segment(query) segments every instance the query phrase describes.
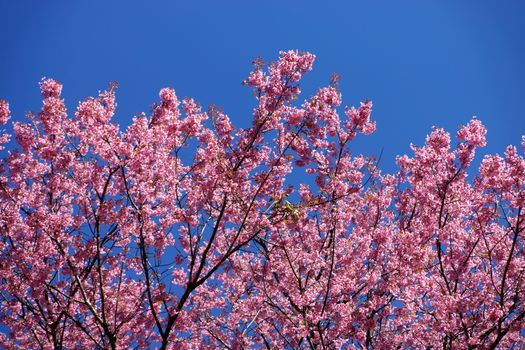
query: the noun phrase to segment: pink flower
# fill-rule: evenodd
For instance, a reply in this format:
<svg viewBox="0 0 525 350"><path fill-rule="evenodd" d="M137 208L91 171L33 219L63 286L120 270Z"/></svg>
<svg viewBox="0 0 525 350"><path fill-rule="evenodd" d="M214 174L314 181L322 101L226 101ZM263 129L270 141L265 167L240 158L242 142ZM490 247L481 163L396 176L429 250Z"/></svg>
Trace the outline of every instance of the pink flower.
<svg viewBox="0 0 525 350"><path fill-rule="evenodd" d="M42 96L45 98L53 97L58 98L60 95L62 90L62 86L58 81L51 79L43 78L40 83L40 88Z"/></svg>
<svg viewBox="0 0 525 350"><path fill-rule="evenodd" d="M248 83L256 88L256 105L249 128L237 129L225 113L213 107L206 113L192 98L183 99L181 109L173 88L160 89L160 101L149 115L139 113L125 132L110 119L115 111L115 86L81 102L73 118L60 97L61 85L50 78L40 82L44 103L38 118L13 124L18 145L1 154L0 169L0 348L29 348L180 349L213 348L363 348L386 349L409 348L463 348L468 344L484 348L523 348L521 333L525 311L523 242L525 159L515 146L508 146L503 156L486 155L477 174L468 168L476 148L485 144L485 127L475 118L458 131L459 145L452 149L449 132L435 127L421 146L411 145L412 154L396 158L400 170L394 174L382 174L374 158L354 154L351 141L357 133L369 134L375 130L370 100L345 110L347 121L340 118L341 95L334 86L321 88L303 103L298 102L300 77L312 68L313 54L291 51L281 52L279 60L266 66L257 61ZM10 116L8 103L0 100L0 124L5 124ZM0 135L0 148L9 140L9 134Z"/></svg>
<svg viewBox="0 0 525 350"><path fill-rule="evenodd" d="M345 114L350 118L346 125L347 130L351 132L355 129L367 135L372 134L375 130L375 123L370 121L370 117L372 109L372 102L367 100L363 103L361 103L360 107L357 109L353 107L346 109Z"/></svg>
<svg viewBox="0 0 525 350"><path fill-rule="evenodd" d="M458 139L465 141L474 146L478 147L482 147L486 145L486 129L480 121L476 119L472 119L466 126L462 126L457 134Z"/></svg>
<svg viewBox="0 0 525 350"><path fill-rule="evenodd" d="M30 124L16 122L14 126L14 130L16 135L16 139L18 143L22 148L24 152L28 152L30 148L36 144L37 140L37 135L35 131Z"/></svg>
<svg viewBox="0 0 525 350"><path fill-rule="evenodd" d="M3 125L5 125L10 117L9 103L7 101L0 99L0 126Z"/></svg>

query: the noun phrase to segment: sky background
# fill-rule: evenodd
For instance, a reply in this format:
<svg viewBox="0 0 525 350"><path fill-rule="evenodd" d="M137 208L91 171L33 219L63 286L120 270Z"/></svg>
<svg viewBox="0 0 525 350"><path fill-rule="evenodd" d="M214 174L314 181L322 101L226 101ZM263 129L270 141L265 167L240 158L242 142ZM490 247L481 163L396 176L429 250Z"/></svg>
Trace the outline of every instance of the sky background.
<svg viewBox="0 0 525 350"><path fill-rule="evenodd" d="M475 115L488 127L488 145L481 153L502 152L508 144L519 145L525 126L525 1L294 1L290 0L252 1L48 1L0 0L0 97L9 100L15 121L24 120L26 111L39 111L41 103L37 82L44 76L57 79L64 84L63 97L71 114L79 101L104 89L113 81L118 81L116 120L124 127L130 124L132 116L140 112L149 112L151 104L158 101L158 91L165 86L174 87L180 97L193 97L205 107L211 103L223 107L236 126L249 127L255 102L251 90L240 85L251 69L251 61L259 55L267 61L275 60L280 50L296 49L310 51L317 56L313 71L304 77L302 99L310 97L316 89L329 83L331 72L341 75L340 87L345 105L355 105L367 98L374 102L373 119L377 121L377 132L368 137L360 136L352 146L356 154L377 155L384 149L381 162L386 172L395 170L395 155L410 153L409 143L421 144L433 125L442 126L453 133Z"/></svg>

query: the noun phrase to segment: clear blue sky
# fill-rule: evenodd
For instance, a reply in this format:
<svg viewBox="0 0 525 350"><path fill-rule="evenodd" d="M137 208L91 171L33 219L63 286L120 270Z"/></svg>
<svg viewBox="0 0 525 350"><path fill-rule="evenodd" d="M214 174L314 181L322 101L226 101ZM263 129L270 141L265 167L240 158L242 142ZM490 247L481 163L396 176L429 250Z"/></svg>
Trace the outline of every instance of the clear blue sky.
<svg viewBox="0 0 525 350"><path fill-rule="evenodd" d="M457 127L475 114L488 126L488 146L482 152L502 152L507 144L519 144L521 135L525 133L525 1L291 1L286 0L256 1L47 1L3 0L0 6L0 97L9 100L15 120L23 120L27 110L38 111L41 105L37 82L44 76L60 80L64 85L64 94L69 111L73 112L79 100L104 88L112 81L119 81L117 122L126 127L135 113L149 110L150 105L158 100L158 90L165 86L173 86L179 95L194 97L205 106L213 103L223 107L237 125L248 126L255 102L249 89L240 85L250 70L252 59L261 55L266 61L275 59L279 50L296 49L312 51L318 57L313 71L304 78L304 98L310 96L316 87L327 84L331 73L336 71L342 78L340 86L345 104L356 104L367 97L375 103L373 117L377 122L377 133L367 138L360 137L354 145L356 152L375 156L384 148L382 164L390 171L394 170L394 155L407 153L411 142L421 144L433 125L442 126L455 133Z"/></svg>

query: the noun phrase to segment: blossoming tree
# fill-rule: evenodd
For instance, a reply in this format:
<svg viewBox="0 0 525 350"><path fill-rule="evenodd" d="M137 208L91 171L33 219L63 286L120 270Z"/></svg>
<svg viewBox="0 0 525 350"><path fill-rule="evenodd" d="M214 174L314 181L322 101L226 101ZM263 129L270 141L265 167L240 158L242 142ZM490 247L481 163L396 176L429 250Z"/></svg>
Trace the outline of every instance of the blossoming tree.
<svg viewBox="0 0 525 350"><path fill-rule="evenodd" d="M476 349L517 348L525 346L520 331L525 327L525 221L525 161L517 148L509 145L504 154L484 157L477 177L467 176L476 148L485 145L485 128L476 118L458 130L456 147L447 132L435 127L422 147L413 147L413 156L398 157L399 173L382 175L374 159L352 154L349 148L356 135L373 133L376 124L370 120L371 101L338 113L342 100L335 81L298 105L300 78L313 67L314 55L289 50L266 67L259 59L245 84L254 89L257 103L250 129L235 129L225 113L215 107L204 112L193 99L179 100L172 89L164 88L150 115L137 115L126 131L110 120L115 112L115 86L80 103L74 115L68 117L58 82L47 78L40 83L44 106L37 115L28 115L28 123L14 122L14 137L5 130L0 133L4 157L0 161L0 346L7 349L248 348L331 349ZM0 124L5 126L10 116L8 103L3 100L0 104Z"/></svg>

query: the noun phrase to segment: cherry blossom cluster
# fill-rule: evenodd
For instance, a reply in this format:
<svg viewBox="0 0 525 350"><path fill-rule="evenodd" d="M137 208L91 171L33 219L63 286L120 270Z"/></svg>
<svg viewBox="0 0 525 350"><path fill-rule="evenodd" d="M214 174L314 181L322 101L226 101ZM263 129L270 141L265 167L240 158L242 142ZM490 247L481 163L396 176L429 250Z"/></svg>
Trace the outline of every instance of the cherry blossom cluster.
<svg viewBox="0 0 525 350"><path fill-rule="evenodd" d="M360 134L369 135L375 131L371 101L364 101L357 107L342 107L342 96L334 82L299 102L301 78L313 68L314 54L289 50L267 65L260 58L244 83L254 91L253 123L246 130L235 127L226 113L215 106L205 110L192 98L179 98L173 89L164 87L150 113L137 114L124 130L115 121L117 84L81 102L73 113L67 111L62 95L62 84L49 78L39 82L43 101L41 110L9 125L9 103L0 99L0 239L0 347L8 349L204 349L501 349L525 347L525 259L524 250L525 220L525 137L520 150L510 145L502 155L485 155L477 173L470 167L477 149L486 145L486 129L478 118L459 128L456 143L448 132L435 126L422 146L412 146L412 154L397 157L398 172L383 175L375 158L351 153L351 141Z"/></svg>

